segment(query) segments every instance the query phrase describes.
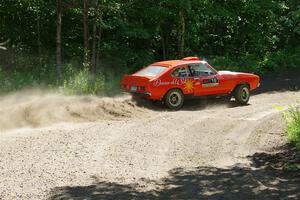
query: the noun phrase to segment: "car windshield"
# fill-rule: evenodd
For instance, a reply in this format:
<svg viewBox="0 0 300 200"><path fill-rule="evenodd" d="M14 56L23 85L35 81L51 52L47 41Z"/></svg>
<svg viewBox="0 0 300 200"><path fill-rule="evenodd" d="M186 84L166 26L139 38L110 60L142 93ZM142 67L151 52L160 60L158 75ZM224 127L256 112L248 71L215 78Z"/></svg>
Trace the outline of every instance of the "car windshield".
<svg viewBox="0 0 300 200"><path fill-rule="evenodd" d="M142 76L156 76L160 74L167 69L167 67L159 66L149 66L136 73L135 74L135 75Z"/></svg>

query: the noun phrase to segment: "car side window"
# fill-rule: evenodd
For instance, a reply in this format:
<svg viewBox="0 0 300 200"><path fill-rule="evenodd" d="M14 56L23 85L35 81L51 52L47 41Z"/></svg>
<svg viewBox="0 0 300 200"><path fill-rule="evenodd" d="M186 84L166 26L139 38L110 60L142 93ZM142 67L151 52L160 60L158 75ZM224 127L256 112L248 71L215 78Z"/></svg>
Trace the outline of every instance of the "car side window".
<svg viewBox="0 0 300 200"><path fill-rule="evenodd" d="M190 76L189 69L188 71L187 67L183 66L184 67L179 67L173 70L173 72L171 74L172 76L178 78L183 78L188 77Z"/></svg>
<svg viewBox="0 0 300 200"><path fill-rule="evenodd" d="M215 75L215 72L209 67L205 64L201 63L197 64L195 64L189 65L189 68L191 72L192 76L210 76Z"/></svg>

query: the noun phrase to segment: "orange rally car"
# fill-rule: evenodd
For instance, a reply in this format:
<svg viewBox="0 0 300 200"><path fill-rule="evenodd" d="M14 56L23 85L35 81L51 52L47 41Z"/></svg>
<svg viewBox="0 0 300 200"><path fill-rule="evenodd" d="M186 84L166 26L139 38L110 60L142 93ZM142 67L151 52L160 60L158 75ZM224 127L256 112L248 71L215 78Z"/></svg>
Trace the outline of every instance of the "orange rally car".
<svg viewBox="0 0 300 200"><path fill-rule="evenodd" d="M132 94L134 97L163 101L167 107L174 110L178 110L183 106L184 100L187 96L199 97L212 95L234 97L236 102L243 105L248 103L250 96L250 91L256 89L260 84L260 80L259 76L253 74L225 71L217 71L206 62L196 57L188 57L181 60L174 60L158 62L150 65L131 75L125 75L121 82L122 89Z"/></svg>

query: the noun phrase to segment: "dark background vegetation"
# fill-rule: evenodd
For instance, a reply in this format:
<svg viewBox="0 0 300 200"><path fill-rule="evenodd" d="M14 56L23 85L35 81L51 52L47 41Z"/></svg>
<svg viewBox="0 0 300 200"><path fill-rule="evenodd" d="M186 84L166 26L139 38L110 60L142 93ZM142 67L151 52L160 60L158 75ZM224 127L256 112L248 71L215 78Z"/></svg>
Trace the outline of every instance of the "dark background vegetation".
<svg viewBox="0 0 300 200"><path fill-rule="evenodd" d="M282 71L294 68L300 68L300 4L299 0L166 0L155 1L145 0L11 0L0 0L0 43L9 40L0 50L0 92L7 92L37 85L56 88L59 86L73 93L88 93L99 94L116 90L122 74L132 72L154 61L168 59L177 59L187 56L199 56L206 59L217 68L253 72L261 74L271 71ZM61 26L58 17L61 10Z"/></svg>

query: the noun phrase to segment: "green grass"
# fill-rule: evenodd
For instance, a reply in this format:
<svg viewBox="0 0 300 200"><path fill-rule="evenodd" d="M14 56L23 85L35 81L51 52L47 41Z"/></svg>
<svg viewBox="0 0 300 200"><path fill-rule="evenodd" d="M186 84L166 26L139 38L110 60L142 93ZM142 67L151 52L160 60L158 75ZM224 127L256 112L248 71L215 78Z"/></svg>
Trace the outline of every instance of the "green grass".
<svg viewBox="0 0 300 200"><path fill-rule="evenodd" d="M87 68L83 68L79 69L72 66L65 66L65 69L63 73L63 81L58 82L56 78L55 71L51 70L43 72L42 70L37 71L33 69L34 70L26 70L6 71L0 70L0 94L4 94L21 90L25 89L38 88L56 90L65 94L72 95L82 95L86 94L99 95L105 93L105 88L112 88L111 83L106 81L104 75L100 73L93 75ZM52 66L52 69L55 69L55 66ZM47 67L48 69L51 67Z"/></svg>
<svg viewBox="0 0 300 200"><path fill-rule="evenodd" d="M104 89L104 77L100 74L93 75L90 73L88 68L83 68L83 69L77 72L72 74L63 80L63 84L61 88L66 92L73 95L76 94L89 94L96 95L101 93Z"/></svg>
<svg viewBox="0 0 300 200"><path fill-rule="evenodd" d="M76 59L70 61L62 66L63 76L62 81L58 82L57 83L55 71L55 64L48 63L44 58L42 63L37 61L35 56L19 55L17 61L10 68L8 64L0 64L0 94L4 94L28 88L49 88L53 90L58 90L72 95L77 94L105 95L112 96L119 92L120 81L124 73L129 73L138 70L129 66L133 64L126 64L119 60L115 61L111 61L111 59L107 59L100 62L101 64L98 69L98 73L92 76L88 69L83 67L81 63L76 61ZM217 69L228 70L257 73L261 75L267 72L282 71L293 69L300 69L300 48L288 48L272 52L267 52L261 56L257 56L248 54L243 56L236 57L227 55L221 56L213 56L207 61ZM143 64L136 64L139 62L135 60L133 66L140 68L154 62L154 58L146 58ZM139 58L144 58L144 55L140 55Z"/></svg>
<svg viewBox="0 0 300 200"><path fill-rule="evenodd" d="M291 108L289 112L285 114L285 117L287 121L287 126L286 131L288 139L291 143L295 144L295 145L299 150L300 148L300 110L295 108Z"/></svg>

